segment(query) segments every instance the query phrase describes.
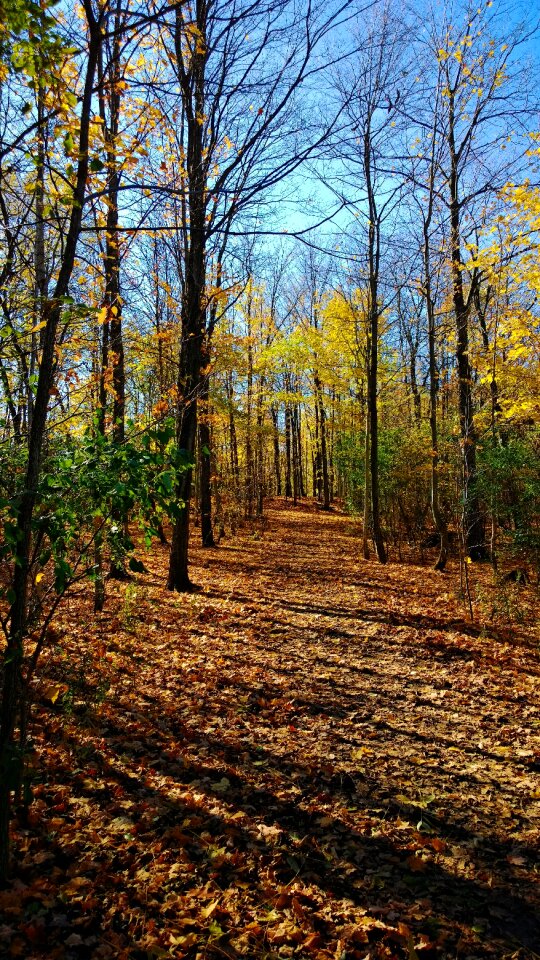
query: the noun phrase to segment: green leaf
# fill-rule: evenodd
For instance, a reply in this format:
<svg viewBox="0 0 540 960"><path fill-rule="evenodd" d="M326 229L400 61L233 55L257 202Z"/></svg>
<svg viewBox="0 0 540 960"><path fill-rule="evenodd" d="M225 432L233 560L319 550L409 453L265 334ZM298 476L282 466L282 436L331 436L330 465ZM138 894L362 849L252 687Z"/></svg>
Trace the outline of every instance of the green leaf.
<svg viewBox="0 0 540 960"><path fill-rule="evenodd" d="M159 444L166 445L174 436L174 429L171 427L166 427L157 429L151 434L152 438L156 440Z"/></svg>
<svg viewBox="0 0 540 960"><path fill-rule="evenodd" d="M70 155L74 149L74 140L71 132L68 132L64 139L64 151L66 156Z"/></svg>
<svg viewBox="0 0 540 960"><path fill-rule="evenodd" d="M160 480L162 485L167 493L173 493L173 471L166 471L161 474Z"/></svg>
<svg viewBox="0 0 540 960"><path fill-rule="evenodd" d="M40 554L39 558L39 562L42 567L47 563L51 556L51 551L50 549L46 549Z"/></svg>

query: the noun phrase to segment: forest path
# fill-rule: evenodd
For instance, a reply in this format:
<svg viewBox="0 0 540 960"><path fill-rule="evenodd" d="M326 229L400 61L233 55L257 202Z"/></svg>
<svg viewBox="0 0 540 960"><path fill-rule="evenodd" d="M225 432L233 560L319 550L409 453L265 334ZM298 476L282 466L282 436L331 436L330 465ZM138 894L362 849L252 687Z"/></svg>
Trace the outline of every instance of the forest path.
<svg viewBox="0 0 540 960"><path fill-rule="evenodd" d="M263 530L245 530L215 550L194 549L193 575L202 592L176 596L163 589L167 549L156 546L145 560L150 572L117 589L99 620L93 619L88 593L69 603L61 627L72 636L69 667L51 653L47 666L49 684L70 673L73 714L41 712L37 737L43 771L20 872L32 900L46 861L49 868L47 941L34 956L67 958L225 957L374 958L536 957L540 951L540 915L535 860L540 827L538 729L540 721L539 662L526 631L487 633L465 622L457 598L458 572L437 573L427 567L360 561L358 531L346 515L275 501ZM76 938L65 947L66 921ZM21 927L13 942L29 939ZM78 665L85 649L84 677Z"/></svg>

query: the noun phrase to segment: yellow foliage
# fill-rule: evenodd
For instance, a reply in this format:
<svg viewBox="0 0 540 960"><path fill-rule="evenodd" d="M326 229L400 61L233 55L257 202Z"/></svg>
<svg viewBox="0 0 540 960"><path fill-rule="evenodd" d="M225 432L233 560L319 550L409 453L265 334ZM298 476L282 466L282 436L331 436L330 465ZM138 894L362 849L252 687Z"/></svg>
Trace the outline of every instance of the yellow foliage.
<svg viewBox="0 0 540 960"><path fill-rule="evenodd" d="M526 181L521 184L508 184L502 195L506 208L495 226L486 229L479 245L469 245L471 256L468 266L479 268L489 282L497 309L487 319L490 346L487 352L481 340L474 345L475 362L481 381L487 388L492 381L497 383L498 402L503 416L508 419L540 421L540 319L536 305L540 290L540 190ZM535 147L531 153L540 153L540 149ZM536 144L536 134L530 138Z"/></svg>

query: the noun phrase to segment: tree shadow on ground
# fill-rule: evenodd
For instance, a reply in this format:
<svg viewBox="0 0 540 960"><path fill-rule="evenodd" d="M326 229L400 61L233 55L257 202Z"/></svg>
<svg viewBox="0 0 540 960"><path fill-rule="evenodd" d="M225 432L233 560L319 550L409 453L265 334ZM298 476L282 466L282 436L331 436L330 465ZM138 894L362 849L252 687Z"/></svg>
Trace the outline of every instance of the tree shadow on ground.
<svg viewBox="0 0 540 960"><path fill-rule="evenodd" d="M358 780L324 765L274 755L269 748L242 743L241 749L217 737L190 730L186 747L206 754L203 760L180 754L181 730L172 735L154 727L149 715L146 730L138 728L132 737L125 727L109 728L102 738L107 748L98 749L86 760L98 765L105 781L117 781L127 794L143 801L151 831L138 833L137 842L163 842L167 830L183 822L194 806L174 797L175 790L196 791L201 800L195 804L202 821L190 834L188 852L202 879L215 879L222 887L235 884L235 871L229 862L217 872L205 853L209 838L233 837L235 849L249 856L248 880L257 889L259 873L273 860L276 889L295 880L376 913L395 902L407 911L419 902L418 930L433 914L449 924L484 924L484 937L500 938L510 949L520 945L533 951L540 940L540 921L535 909L533 890L515 894L518 872L507 859L510 851L529 858L534 853L524 845L500 843L496 837L475 832L398 799L386 785L371 777L363 796L358 790ZM452 860L434 856L429 844L434 835L446 844L467 844L467 857L474 848L474 875L485 881L454 875ZM74 795L91 797L106 816L112 796L85 787L82 780L67 769L62 773L71 781ZM140 757L150 760L153 772L165 775L167 782L160 790L141 781ZM257 835L257 824L280 831L278 840L270 844ZM230 818L241 811L255 824L255 835ZM423 837L413 825L424 816L432 832ZM132 774L118 768L116 753L133 765ZM212 799L228 808L227 816L217 813ZM261 903L268 899L266 884L260 891ZM429 855L419 863L417 853ZM354 801L354 812L346 809ZM411 829L402 829L405 820Z"/></svg>

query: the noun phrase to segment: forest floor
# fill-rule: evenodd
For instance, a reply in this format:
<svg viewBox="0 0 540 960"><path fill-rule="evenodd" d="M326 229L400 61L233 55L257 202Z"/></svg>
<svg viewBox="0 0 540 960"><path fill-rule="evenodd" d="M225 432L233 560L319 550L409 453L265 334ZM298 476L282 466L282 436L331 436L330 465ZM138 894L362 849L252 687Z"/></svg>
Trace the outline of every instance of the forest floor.
<svg viewBox="0 0 540 960"><path fill-rule="evenodd" d="M497 622L495 599L481 618L482 573L473 568L476 618L472 624L459 594L459 571L455 563L444 575L413 562L385 566L360 559L356 523L339 512L272 502L265 527L246 529L214 550L193 549L193 576L201 591L187 596L164 590L168 548L157 545L144 558L149 571L129 583L111 584L104 614L94 617L90 587L67 599L54 625L36 688L32 725L34 796L27 821L14 824L15 880L0 895L0 955L28 960L145 960L153 957L353 960L357 958L531 958L540 956L540 889L537 858L540 833L540 665L531 617L532 590L516 587L513 602L522 610L523 625Z"/></svg>

